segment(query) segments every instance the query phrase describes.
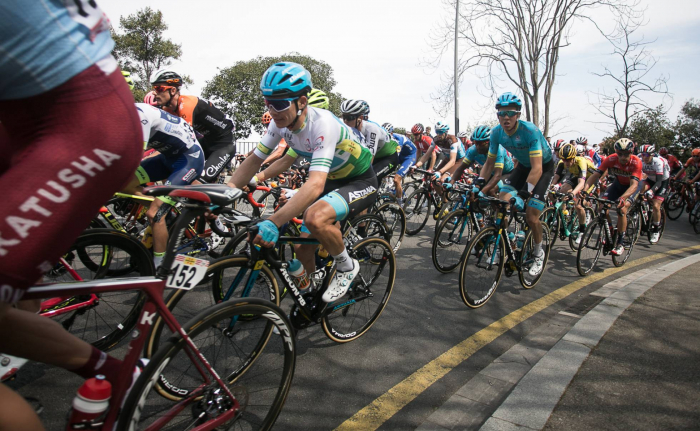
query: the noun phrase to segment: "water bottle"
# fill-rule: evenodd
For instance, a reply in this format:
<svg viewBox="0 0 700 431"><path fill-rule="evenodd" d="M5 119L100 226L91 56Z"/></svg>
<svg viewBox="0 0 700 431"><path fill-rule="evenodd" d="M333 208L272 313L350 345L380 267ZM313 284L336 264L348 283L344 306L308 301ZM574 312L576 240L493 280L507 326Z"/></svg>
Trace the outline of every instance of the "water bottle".
<svg viewBox="0 0 700 431"><path fill-rule="evenodd" d="M300 290L307 289L310 285L310 279L301 263L298 259L293 259L288 262L288 271L296 287Z"/></svg>
<svg viewBox="0 0 700 431"><path fill-rule="evenodd" d="M516 239L516 245L517 249L522 249L523 243L524 243L525 233L525 232L521 230L517 232Z"/></svg>
<svg viewBox="0 0 700 431"><path fill-rule="evenodd" d="M79 389L77 394L72 403L72 409L69 413L69 418L66 430L82 429L91 428L91 423L102 416L108 409L111 396L112 387L110 383L106 380L104 375L98 375L93 378L86 380Z"/></svg>
<svg viewBox="0 0 700 431"><path fill-rule="evenodd" d="M143 235L142 243L147 249L151 249L153 244L152 228L151 224L145 228Z"/></svg>
<svg viewBox="0 0 700 431"><path fill-rule="evenodd" d="M515 247L516 243L515 242L515 234L512 232L508 232L508 236L510 243L512 247Z"/></svg>
<svg viewBox="0 0 700 431"><path fill-rule="evenodd" d="M484 227L484 223L483 216L481 213L477 213L476 215L476 219L478 223L480 228L482 228Z"/></svg>

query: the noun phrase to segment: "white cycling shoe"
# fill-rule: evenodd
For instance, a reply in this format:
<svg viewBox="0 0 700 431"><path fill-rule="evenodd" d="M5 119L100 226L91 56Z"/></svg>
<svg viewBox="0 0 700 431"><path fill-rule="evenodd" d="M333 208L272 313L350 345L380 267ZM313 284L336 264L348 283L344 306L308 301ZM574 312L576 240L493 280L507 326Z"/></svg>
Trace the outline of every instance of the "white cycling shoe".
<svg viewBox="0 0 700 431"><path fill-rule="evenodd" d="M533 262L529 270L529 275L533 277L538 275L543 269L543 265L545 256L543 249L540 254L541 255L535 255L533 258Z"/></svg>
<svg viewBox="0 0 700 431"><path fill-rule="evenodd" d="M650 242L651 244L655 244L658 242L660 237L660 233L658 232L653 232L650 237Z"/></svg>
<svg viewBox="0 0 700 431"><path fill-rule="evenodd" d="M345 272L337 271L327 289L323 294L322 299L324 302L329 303L334 301L346 294L352 282L359 272L359 263L356 259L352 259L353 267L352 271Z"/></svg>

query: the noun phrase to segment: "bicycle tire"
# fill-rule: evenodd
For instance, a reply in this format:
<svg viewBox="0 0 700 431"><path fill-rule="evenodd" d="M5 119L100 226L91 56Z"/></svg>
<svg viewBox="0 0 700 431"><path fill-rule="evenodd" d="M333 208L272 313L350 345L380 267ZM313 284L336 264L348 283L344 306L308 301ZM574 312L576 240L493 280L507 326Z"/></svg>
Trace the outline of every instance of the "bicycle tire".
<svg viewBox="0 0 700 431"><path fill-rule="evenodd" d="M392 233L386 225L381 217L375 214L363 214L350 220L349 223L361 239L372 237L380 238L385 240L389 243L392 238ZM358 242L359 238L351 238L346 231L344 236L352 243Z"/></svg>
<svg viewBox="0 0 700 431"><path fill-rule="evenodd" d="M210 307L223 301L228 290L225 286L225 280L234 281L241 268L247 268L249 258L244 255L221 257L211 263L203 280L193 290L174 289L168 296L165 301L167 308L175 317L178 322L184 322L190 320L203 309ZM260 298L271 302L277 306L280 302L280 295L278 282L274 275L267 265L262 265L253 289L245 298ZM173 335L159 314L150 329L147 340L144 346L144 357L149 358L155 354L163 342ZM233 289L229 300L241 298L245 285L228 286ZM244 278L246 281L248 272ZM209 283L209 289L205 288Z"/></svg>
<svg viewBox="0 0 700 431"><path fill-rule="evenodd" d="M418 234L426 224L431 213L431 203L428 192L424 189L418 189L408 196L404 204L404 209L406 216L406 235L412 236Z"/></svg>
<svg viewBox="0 0 700 431"><path fill-rule="evenodd" d="M373 325L386 307L394 287L396 271L396 260L392 248L385 240L371 236L354 244L348 249L349 255L360 262L360 271L346 294L335 303L331 303L332 311L322 319L322 328L327 337L337 343L345 343L356 340L366 333Z"/></svg>
<svg viewBox="0 0 700 431"><path fill-rule="evenodd" d="M576 244L576 239L579 233L580 223L576 214L574 224L572 224L572 228L571 232L569 236L569 245L570 249L574 252L578 251L579 245ZM595 214L591 208L584 208L586 224L587 225L595 218Z"/></svg>
<svg viewBox="0 0 700 431"><path fill-rule="evenodd" d="M688 220L691 225L691 226L695 224L695 221L697 217L695 211L693 211L695 208L696 204L695 204L689 209L688 216Z"/></svg>
<svg viewBox="0 0 700 431"><path fill-rule="evenodd" d="M548 207L539 215L539 220L546 223L550 230L550 234L549 237L551 238L550 243L551 243L550 247L553 247L560 233L559 217L557 213L557 209L554 207Z"/></svg>
<svg viewBox="0 0 700 431"><path fill-rule="evenodd" d="M399 250L405 234L406 228L406 217L402 207L395 202L387 201L381 205L376 209L375 213L382 218L385 224L389 229L392 234L390 244L395 254Z"/></svg>
<svg viewBox="0 0 700 431"><path fill-rule="evenodd" d="M247 298L243 300L231 300L203 310L194 318L183 325L184 330L233 394L239 404L240 411L232 418L241 429L270 430L280 414L289 391L295 370L296 356L296 344L292 327L285 313L275 305L259 299ZM171 338L155 354L134 384L126 400L116 430L123 431L147 427L141 420L158 421L160 410L167 411L175 405L188 399L192 403L183 407L173 419L187 422L193 426L200 426L216 419L211 410L231 409L236 406L227 395L214 392L221 387L213 378L208 383L192 364L187 345L183 338L178 335ZM178 396L166 398L157 390L167 382L178 390ZM219 329L227 326L234 318L236 331L223 332ZM237 317L252 314L260 318L252 321L243 321ZM273 326L277 326L279 334L272 333ZM212 397L215 404L206 404ZM265 339L261 349L260 339ZM251 361L251 355L257 359ZM206 411L203 404L209 407Z"/></svg>
<svg viewBox="0 0 700 431"><path fill-rule="evenodd" d="M127 234L113 229L89 229L82 233L63 257L72 268L85 280L109 278L118 273L120 277L129 276L155 276L155 270L150 254L140 242ZM99 301L89 306L65 313L61 313L51 317L69 332L102 350L110 350L127 336L135 326L145 301L145 293L138 291L119 291L97 294ZM60 262L44 275L44 280L53 282L76 281L66 277L67 271ZM48 309L42 309L39 313L44 314L87 301L82 297L71 297ZM85 264L85 258L80 255L89 255L89 262L100 261L100 268L96 268L94 276L89 276L93 271L87 266L80 268L79 263ZM119 265L121 261L128 268L128 272L109 269ZM120 251L127 253L122 257Z"/></svg>
<svg viewBox="0 0 700 431"><path fill-rule="evenodd" d="M505 261L505 245L502 238L494 226L490 226L481 230L473 237L468 246L461 264L459 282L460 295L464 303L471 308L478 308L483 306L494 294L500 282L503 273ZM495 277L487 275L494 269L495 264ZM479 278L483 278L484 282L479 282ZM492 260L492 257L497 250L496 256ZM477 273L484 276L478 278Z"/></svg>
<svg viewBox="0 0 700 431"><path fill-rule="evenodd" d="M542 221L542 248L545 254L542 269L536 276L530 276L529 271L524 270L527 265L532 259L534 247L533 230L529 229L523 241L523 244L520 251L519 262L519 269L518 274L521 285L526 289L532 289L538 283L545 271L546 266L548 262L549 255L551 248L549 236L549 227Z"/></svg>
<svg viewBox="0 0 700 431"><path fill-rule="evenodd" d="M637 241L641 227L639 226L640 222L639 212L632 217L627 216L627 224L626 233L623 242L625 252L621 257L612 253L612 259L614 266L619 267L623 266L626 263L630 256L634 246Z"/></svg>
<svg viewBox="0 0 700 431"><path fill-rule="evenodd" d="M693 228L696 234L700 234L700 201L696 203L691 211L696 213L695 223L693 224Z"/></svg>
<svg viewBox="0 0 700 431"><path fill-rule="evenodd" d="M603 231L604 227L603 223L599 221L596 221L589 225L584 232L577 254L576 265L577 263L577 270L580 276L585 276L594 268L599 259L604 246L605 236ZM590 250L594 251L593 255L586 254L584 262L582 255Z"/></svg>
<svg viewBox="0 0 700 431"><path fill-rule="evenodd" d="M683 212L685 205L685 201L681 193L677 192L672 192L666 200L665 199L664 205L667 211L668 218L671 220L675 220L679 218Z"/></svg>
<svg viewBox="0 0 700 431"><path fill-rule="evenodd" d="M455 270L459 265L472 235L472 228L469 216L463 208L452 212L443 218L436 230L431 249L431 255L433 264L438 271L442 273L449 273Z"/></svg>
<svg viewBox="0 0 700 431"><path fill-rule="evenodd" d="M664 210L663 204L660 209L659 233L659 238L657 242L656 243L652 243L652 239L651 237L653 233L651 228L647 230L647 240L648 240L650 244L658 244L660 241L663 235L664 229L665 231L666 217L667 219L665 208ZM652 223L650 220L650 224Z"/></svg>

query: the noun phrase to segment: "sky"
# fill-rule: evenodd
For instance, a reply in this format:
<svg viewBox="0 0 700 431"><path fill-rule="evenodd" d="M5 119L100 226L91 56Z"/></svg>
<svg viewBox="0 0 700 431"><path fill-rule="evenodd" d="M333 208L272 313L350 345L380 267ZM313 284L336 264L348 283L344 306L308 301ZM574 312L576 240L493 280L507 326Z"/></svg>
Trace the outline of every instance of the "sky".
<svg viewBox="0 0 700 431"><path fill-rule="evenodd" d="M451 76L453 66L452 45L439 62L430 67L425 65L425 60L435 56L429 45L431 32L455 14L442 0L356 0L352 2L333 0L200 0L196 2L176 0L103 0L98 3L117 28L120 17L133 14L147 6L161 11L168 26L165 37L182 46L182 57L171 65L177 71L193 78L194 84L182 92L196 95L223 68L260 56L276 56L296 52L324 61L332 67L337 85L334 89L346 98L365 99L371 106L370 119L378 123L391 122L394 126L409 128L418 121L427 126L443 120L454 127L454 109L442 117L436 111L432 96L438 92L445 74ZM612 127L595 123L606 120L590 105L596 98L591 93L614 90L613 80L596 77L592 72L602 72L604 67L620 70L620 60L611 55L612 47L589 21L577 21L572 28L571 45L561 50L549 114L558 121L549 130L553 139L574 139L582 135L595 143L612 134ZM650 76L668 76L669 98L648 97L646 101L653 106L664 102L670 119L675 120L683 103L692 98L700 98L700 81L695 77L700 67L700 0L640 0L647 23L638 33L652 43L647 47L658 61ZM482 81L468 72L459 84L459 114L461 130L496 118ZM591 16L603 25L612 23L607 9L596 9ZM517 91L514 87L503 81L502 91Z"/></svg>

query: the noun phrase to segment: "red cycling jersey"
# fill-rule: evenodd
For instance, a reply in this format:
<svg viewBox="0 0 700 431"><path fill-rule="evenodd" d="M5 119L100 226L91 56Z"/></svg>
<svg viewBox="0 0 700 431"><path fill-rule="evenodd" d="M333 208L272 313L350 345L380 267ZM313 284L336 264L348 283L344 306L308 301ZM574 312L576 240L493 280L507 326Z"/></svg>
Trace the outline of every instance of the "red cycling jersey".
<svg viewBox="0 0 700 431"><path fill-rule="evenodd" d="M422 153L425 153L433 143L433 139L426 135L421 135L421 137L417 139L416 140L415 144ZM438 152L440 151L435 151Z"/></svg>
<svg viewBox="0 0 700 431"><path fill-rule="evenodd" d="M640 158L632 154L627 165L621 165L617 154L612 154L604 160L598 168L598 172L602 174L604 171L608 170L610 175L615 175L619 183L623 185L629 185L631 179L639 181L642 175L642 162Z"/></svg>
<svg viewBox="0 0 700 431"><path fill-rule="evenodd" d="M668 155L664 157L668 162L670 168L672 172L683 167L682 163L674 156L675 155L669 154Z"/></svg>

